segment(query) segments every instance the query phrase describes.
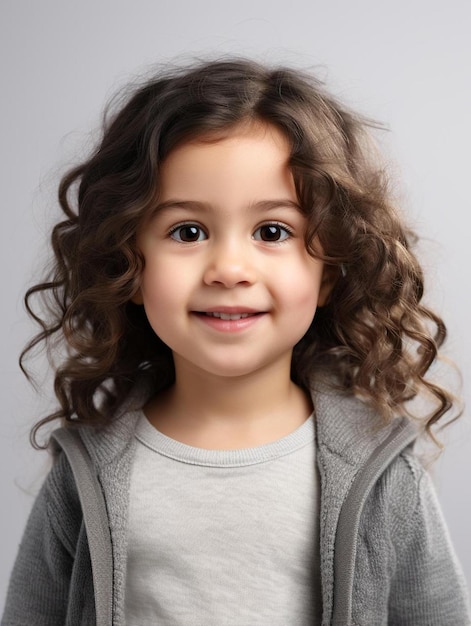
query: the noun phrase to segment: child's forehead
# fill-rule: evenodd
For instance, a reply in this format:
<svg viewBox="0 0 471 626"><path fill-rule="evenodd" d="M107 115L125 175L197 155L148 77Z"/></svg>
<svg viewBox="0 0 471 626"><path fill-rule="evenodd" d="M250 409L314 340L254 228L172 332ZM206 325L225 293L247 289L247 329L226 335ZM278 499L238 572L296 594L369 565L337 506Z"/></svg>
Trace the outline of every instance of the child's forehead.
<svg viewBox="0 0 471 626"><path fill-rule="evenodd" d="M289 144L281 132L274 126L257 124L234 129L223 137L218 137L203 135L181 144L169 153L160 168L160 188L193 186L202 187L208 182L207 178L213 176L217 177L205 191L209 194L220 185L224 185L227 189L239 192L237 184L246 184L264 186L270 183L276 187L293 177L289 168L290 150Z"/></svg>
<svg viewBox="0 0 471 626"><path fill-rule="evenodd" d="M257 124L233 129L223 137L207 139L206 135L182 144L170 153L160 167L156 205L159 212L164 207L172 209L188 209L201 211L206 207L219 207L235 212L237 208L244 212L255 207L266 212L276 207L300 209L293 175L289 166L290 151L288 143L278 129L267 125Z"/></svg>

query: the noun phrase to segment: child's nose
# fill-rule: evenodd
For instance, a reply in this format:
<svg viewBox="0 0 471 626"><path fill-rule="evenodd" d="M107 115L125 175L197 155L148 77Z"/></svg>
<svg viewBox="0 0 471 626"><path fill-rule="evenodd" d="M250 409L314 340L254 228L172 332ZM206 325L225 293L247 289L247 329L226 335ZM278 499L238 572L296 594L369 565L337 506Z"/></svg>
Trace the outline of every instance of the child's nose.
<svg viewBox="0 0 471 626"><path fill-rule="evenodd" d="M228 288L232 288L238 285L248 285L253 284L256 279L256 273L253 261L250 252L245 246L232 242L226 242L216 246L211 250L205 270L204 275L204 282L208 285L220 285Z"/></svg>

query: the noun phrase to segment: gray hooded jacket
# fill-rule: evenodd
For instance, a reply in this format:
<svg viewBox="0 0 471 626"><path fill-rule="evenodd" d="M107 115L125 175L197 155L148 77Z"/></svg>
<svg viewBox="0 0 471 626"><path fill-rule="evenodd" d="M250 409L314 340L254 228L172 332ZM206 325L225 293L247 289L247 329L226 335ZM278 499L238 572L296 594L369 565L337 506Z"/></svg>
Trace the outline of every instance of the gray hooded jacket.
<svg viewBox="0 0 471 626"><path fill-rule="evenodd" d="M465 583L452 548L429 477L411 451L417 430L404 418L378 430L378 416L357 399L324 390L312 392L316 414L317 460L321 482L320 539L323 618L321 626L471 626L471 619ZM135 444L134 431L142 404L133 400L125 406L109 428L99 432L86 428L57 430L53 435L56 459L32 510L12 574L1 626L92 626L124 626L124 599L126 564L126 527L130 476Z"/></svg>

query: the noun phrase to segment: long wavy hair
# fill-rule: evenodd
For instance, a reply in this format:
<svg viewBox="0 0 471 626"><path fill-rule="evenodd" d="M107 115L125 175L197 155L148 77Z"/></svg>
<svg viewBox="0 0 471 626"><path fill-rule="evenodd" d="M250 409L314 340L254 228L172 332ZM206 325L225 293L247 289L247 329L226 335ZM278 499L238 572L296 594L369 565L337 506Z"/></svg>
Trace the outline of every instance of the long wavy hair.
<svg viewBox="0 0 471 626"><path fill-rule="evenodd" d="M339 388L360 396L379 411L384 420L408 409L410 401L423 391L434 400L433 408L422 418L427 431L452 407L452 394L425 378L447 333L443 321L421 303L424 285L422 270L411 249L416 237L403 223L394 206L384 172L369 136L371 123L344 107L326 92L321 82L307 73L283 67L270 68L250 60L236 58L165 71L135 89L105 114L101 140L88 160L65 174L59 186L59 202L65 217L52 229L53 267L48 279L30 288L25 296L26 308L42 329L26 346L19 360L24 372L24 357L37 345L62 346L60 362L55 365L54 387L60 408L37 423L31 433L35 444L38 427L55 419L101 427L111 422L114 412L138 380L148 376L156 392L173 384L174 370L171 351L151 329L142 307L130 301L139 288L143 259L136 245L136 233L155 206L159 195L159 169L170 151L183 142L214 133L223 135L241 123L260 121L276 126L287 138L291 148L289 164L295 181L300 209L309 222L305 237L307 250L324 260L335 281L328 303L319 309L308 332L293 349L292 379L307 389L314 375L327 372ZM40 296L45 314L35 314L32 300ZM314 248L315 239L321 243L323 254Z"/></svg>

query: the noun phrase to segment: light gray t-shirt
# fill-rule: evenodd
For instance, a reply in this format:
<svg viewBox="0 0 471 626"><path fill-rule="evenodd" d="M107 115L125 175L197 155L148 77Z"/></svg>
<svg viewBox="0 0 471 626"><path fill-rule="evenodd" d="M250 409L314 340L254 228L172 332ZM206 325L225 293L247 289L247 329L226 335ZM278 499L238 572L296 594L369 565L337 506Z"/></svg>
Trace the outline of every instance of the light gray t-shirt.
<svg viewBox="0 0 471 626"><path fill-rule="evenodd" d="M142 415L136 431L137 447L132 473L129 516L126 593L126 626L148 626L155 623L164 626L306 626L320 623L319 555L318 541L319 494L317 470L315 462L314 421L312 416L292 433L274 442L255 447L235 450L208 450L185 445L159 432Z"/></svg>

